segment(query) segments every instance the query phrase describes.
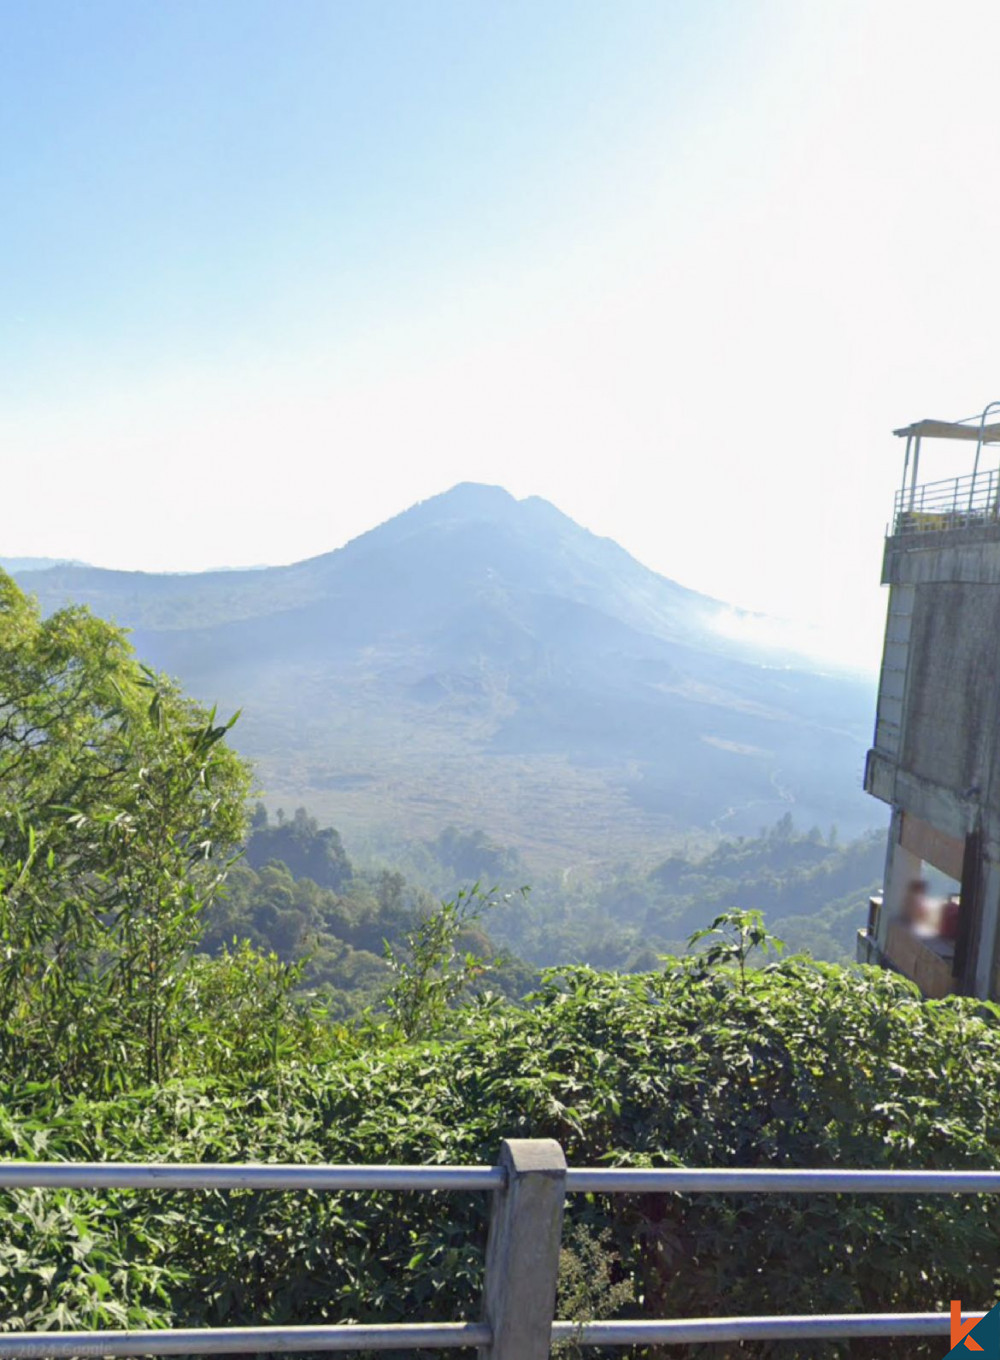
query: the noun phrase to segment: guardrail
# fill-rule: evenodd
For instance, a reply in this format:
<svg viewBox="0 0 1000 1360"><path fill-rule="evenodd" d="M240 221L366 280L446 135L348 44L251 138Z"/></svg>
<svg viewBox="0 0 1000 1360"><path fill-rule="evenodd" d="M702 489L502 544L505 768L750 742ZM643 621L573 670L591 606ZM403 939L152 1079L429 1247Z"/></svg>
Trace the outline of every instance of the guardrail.
<svg viewBox="0 0 1000 1360"><path fill-rule="evenodd" d="M1000 1171L873 1171L669 1168L665 1169L568 1168L558 1142L543 1140L505 1140L496 1166L348 1166L66 1163L0 1163L0 1188L224 1189L342 1191L492 1191L482 1322L349 1325L131 1331L0 1333L0 1358L174 1355L368 1351L477 1349L482 1360L547 1360L552 1343L572 1339L577 1345L610 1347L693 1344L717 1341L838 1339L950 1335L950 1313L866 1314L636 1320L583 1323L553 1320L565 1194L689 1193L1000 1194Z"/></svg>
<svg viewBox="0 0 1000 1360"><path fill-rule="evenodd" d="M996 522L1000 510L1000 469L992 468L967 475L900 489L895 495L893 525L894 534L908 534Z"/></svg>

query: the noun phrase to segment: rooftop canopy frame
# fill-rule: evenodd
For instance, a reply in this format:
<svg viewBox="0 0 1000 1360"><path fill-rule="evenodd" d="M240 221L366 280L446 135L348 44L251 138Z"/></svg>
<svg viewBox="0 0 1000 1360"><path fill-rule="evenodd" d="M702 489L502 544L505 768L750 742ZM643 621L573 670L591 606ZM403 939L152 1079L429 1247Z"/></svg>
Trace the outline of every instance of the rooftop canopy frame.
<svg viewBox="0 0 1000 1360"><path fill-rule="evenodd" d="M1000 410L1000 399L988 403L979 415L952 422L930 419L924 419L893 431L895 435L906 439L900 502L905 501L908 476L909 480L909 497L907 509L911 512L915 509L921 446L923 438L977 441L969 495L969 510L971 514L983 445L1000 443L1000 423L987 424L989 415Z"/></svg>

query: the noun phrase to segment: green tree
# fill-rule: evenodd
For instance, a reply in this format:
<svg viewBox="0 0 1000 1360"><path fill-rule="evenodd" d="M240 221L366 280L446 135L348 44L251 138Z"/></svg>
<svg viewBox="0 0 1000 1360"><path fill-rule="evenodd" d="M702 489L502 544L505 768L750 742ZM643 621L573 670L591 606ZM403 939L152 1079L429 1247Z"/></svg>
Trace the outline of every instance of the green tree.
<svg viewBox="0 0 1000 1360"><path fill-rule="evenodd" d="M183 995L177 999L186 1020L179 1041L179 1063L182 1068L204 1075L246 1076L267 1073L279 1079L305 1056L316 1057L330 1029L314 1014L308 998L296 994L305 968L305 962L284 963L274 954L255 949L248 941L238 941L214 958L199 955L184 972Z"/></svg>
<svg viewBox="0 0 1000 1360"><path fill-rule="evenodd" d="M464 890L422 919L405 937L401 949L386 943L384 954L394 977L385 999L386 1007L405 1039L431 1036L443 1030L450 1009L461 1000L468 998L475 983L481 979L490 966L483 949L468 948L469 944L488 945L484 937L473 935L474 929L486 911L495 906L498 900L494 892L484 892L476 885Z"/></svg>
<svg viewBox="0 0 1000 1360"><path fill-rule="evenodd" d="M283 810L279 808L275 825L270 825L265 807L258 803L253 814L252 831L246 846L246 858L251 867L259 869L274 859L286 864L296 878L308 877L321 886L337 890L351 880L353 870L337 831L331 827L321 828L316 820L301 807L296 810L291 820L286 819Z"/></svg>
<svg viewBox="0 0 1000 1360"><path fill-rule="evenodd" d="M224 740L230 726L182 694L173 683L140 665L122 630L77 607L47 617L0 571L0 1062L10 1071L26 1067L76 1084L95 1079L108 1086L137 1071L158 1081L176 1043L177 1015L173 1007L198 930L201 912L217 891L244 830L250 771Z"/></svg>
<svg viewBox="0 0 1000 1360"><path fill-rule="evenodd" d="M706 969L729 966L737 968L741 991L746 992L747 961L756 950L764 954L780 954L785 948L784 942L766 930L762 913L758 911L734 910L718 915L708 928L693 932L688 945L692 947L706 940L710 941L698 958L698 962Z"/></svg>

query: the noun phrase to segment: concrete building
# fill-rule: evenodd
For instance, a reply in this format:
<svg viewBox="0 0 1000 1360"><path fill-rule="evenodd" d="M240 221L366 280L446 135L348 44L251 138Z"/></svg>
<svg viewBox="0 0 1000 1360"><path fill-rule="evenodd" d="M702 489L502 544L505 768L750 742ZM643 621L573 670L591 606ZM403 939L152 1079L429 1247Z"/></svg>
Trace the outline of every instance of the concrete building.
<svg viewBox="0 0 1000 1360"><path fill-rule="evenodd" d="M891 967L914 979L929 998L955 992L1000 1000L1000 604L1000 403L992 403L978 418L957 422L924 420L894 432L905 441L903 477L885 547L882 582L890 588L873 749L868 752L864 787L892 808L882 899L872 900L867 927L859 933L858 960ZM921 453L948 454L956 474L942 481L921 482ZM925 896L913 885L927 879L931 889ZM915 915L909 905L918 895L923 905Z"/></svg>

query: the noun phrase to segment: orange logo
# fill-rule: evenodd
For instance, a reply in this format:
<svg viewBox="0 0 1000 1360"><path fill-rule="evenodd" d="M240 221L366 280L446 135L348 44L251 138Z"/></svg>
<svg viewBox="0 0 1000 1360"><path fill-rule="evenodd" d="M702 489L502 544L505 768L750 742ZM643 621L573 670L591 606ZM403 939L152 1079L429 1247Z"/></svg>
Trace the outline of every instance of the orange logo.
<svg viewBox="0 0 1000 1360"><path fill-rule="evenodd" d="M983 1314L973 1315L963 1320L961 1314L961 1302L953 1299L950 1306L951 1328L951 1347L955 1347L964 1339L965 1349L975 1352L983 1352L984 1348L968 1335L985 1315Z"/></svg>

